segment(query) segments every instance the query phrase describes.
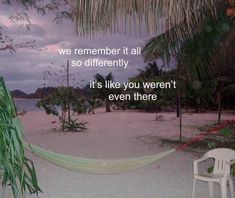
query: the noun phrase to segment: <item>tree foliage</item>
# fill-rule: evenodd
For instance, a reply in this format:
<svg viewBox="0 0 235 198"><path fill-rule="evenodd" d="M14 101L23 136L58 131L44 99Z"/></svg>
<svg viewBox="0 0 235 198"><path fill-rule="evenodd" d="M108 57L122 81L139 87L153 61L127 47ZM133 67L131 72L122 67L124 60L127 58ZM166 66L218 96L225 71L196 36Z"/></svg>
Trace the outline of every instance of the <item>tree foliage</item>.
<svg viewBox="0 0 235 198"><path fill-rule="evenodd" d="M64 131L70 131L68 130L77 131L82 131L86 129L85 124L78 122L78 119L74 119L72 118L74 114L78 114L86 112L88 107L84 103L84 101L79 98L77 93L77 89L75 89L72 85L76 84L77 82L78 73L71 73L70 68L69 61L67 61L67 66L62 65L59 67L53 63L49 66L47 70L45 70L43 74L44 86L48 83L53 84L57 87L54 92L47 97L43 98L38 102L37 106L43 108L47 114L51 114L59 117L61 124L61 129Z"/></svg>
<svg viewBox="0 0 235 198"><path fill-rule="evenodd" d="M102 76L102 75L98 73L93 77L95 77L96 87L95 89L94 89L98 98L103 100L105 104L105 106L106 112L110 112L111 110L110 106L110 102L108 98L109 94L112 93L112 90L106 86L106 82L110 81L111 82L113 81L113 77L112 73L110 73L106 76ZM99 83L100 87L96 85L98 85Z"/></svg>
<svg viewBox="0 0 235 198"><path fill-rule="evenodd" d="M5 86L3 79L1 77L0 82L0 178L2 181L2 185L4 189L8 184L12 189L13 197L16 198L23 196L28 192L38 194L40 191L37 180L36 172L32 161L26 158L24 148L24 139L23 130L19 120L16 116L15 107L13 103L12 99L8 91Z"/></svg>
<svg viewBox="0 0 235 198"><path fill-rule="evenodd" d="M47 114L51 114L55 116L58 116L61 123L61 129L64 131L78 131L78 132L82 131L86 129L85 124L86 123L78 122L78 119L72 119L73 115L77 114L77 115L82 113L85 111L84 106L82 102L79 98L77 94L75 89L71 87L70 88L64 87L58 87L52 94L47 97L40 100L37 104L38 107L42 107L45 111ZM68 114L69 107L71 111L72 109L72 115Z"/></svg>

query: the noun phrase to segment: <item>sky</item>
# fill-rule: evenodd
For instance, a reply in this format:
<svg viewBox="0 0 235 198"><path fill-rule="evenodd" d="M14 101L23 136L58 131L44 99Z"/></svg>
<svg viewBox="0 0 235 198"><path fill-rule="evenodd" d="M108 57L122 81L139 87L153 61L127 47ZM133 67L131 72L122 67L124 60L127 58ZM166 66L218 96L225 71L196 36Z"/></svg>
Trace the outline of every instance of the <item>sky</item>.
<svg viewBox="0 0 235 198"><path fill-rule="evenodd" d="M84 60L88 58L87 56L76 56L72 55L68 56L63 56L58 53L58 48L103 48L107 46L111 48L124 48L122 47L134 48L143 45L147 40L151 38L149 35L135 36L134 35L130 36L119 34L89 38L79 37L76 33L74 24L68 20L64 20L61 24L57 24L53 19L55 17L49 14L42 16L32 10L26 13L30 16L31 26L30 30L23 28L19 28L20 23L12 23L9 18L10 16L15 14L19 8L15 6L7 5L0 3L0 27L4 27L4 32L10 36L15 38L15 42L30 41L35 40L34 49L25 49L27 48L18 49L15 54L8 51L0 51L0 75L4 77L8 87L11 90L19 89L27 93L33 93L37 88L42 87L45 81L43 81L43 72L48 69L49 64L55 70L59 70L62 65L66 65L66 60ZM70 72L75 74L80 73L74 77L76 77L76 85L78 84L82 87L91 80L93 80L96 73L106 75L110 72L112 72L115 81L124 82L138 73L138 69L142 68L146 65L140 55L132 56L124 56L120 55L115 57L97 56L91 58L97 58L110 60L124 58L129 61L128 67L125 69L121 67L86 67L82 66L77 68L72 68ZM47 82L45 82L48 86L51 84Z"/></svg>

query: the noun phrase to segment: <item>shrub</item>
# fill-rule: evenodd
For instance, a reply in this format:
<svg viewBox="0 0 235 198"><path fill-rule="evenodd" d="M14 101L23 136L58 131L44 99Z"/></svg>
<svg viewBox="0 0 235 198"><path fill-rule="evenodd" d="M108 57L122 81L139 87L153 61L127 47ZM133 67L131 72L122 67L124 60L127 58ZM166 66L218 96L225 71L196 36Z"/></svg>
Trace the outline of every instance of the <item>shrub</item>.
<svg viewBox="0 0 235 198"><path fill-rule="evenodd" d="M86 129L85 124L87 123L84 123L78 122L78 119L72 119L73 114L78 114L82 113L87 110L84 107L86 106L82 104L82 102L78 97L75 89L70 87L68 88L63 87L59 87L50 95L38 101L37 106L43 108L47 114L51 114L55 116L58 116L61 124L61 129L64 131L82 131Z"/></svg>

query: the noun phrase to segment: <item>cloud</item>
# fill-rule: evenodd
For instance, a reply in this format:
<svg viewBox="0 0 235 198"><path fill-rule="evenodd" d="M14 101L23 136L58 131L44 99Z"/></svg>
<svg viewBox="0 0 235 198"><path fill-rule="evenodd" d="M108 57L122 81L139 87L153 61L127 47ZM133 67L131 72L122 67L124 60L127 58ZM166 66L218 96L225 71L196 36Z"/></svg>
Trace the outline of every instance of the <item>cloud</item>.
<svg viewBox="0 0 235 198"><path fill-rule="evenodd" d="M29 93L34 91L36 88L41 87L43 83L42 78L42 74L47 68L50 63L53 62L55 68L59 68L61 65L65 65L67 60L78 59L86 59L88 56L77 56L73 55L67 56L60 56L57 49L61 47L68 48L103 48L107 46L114 48L121 48L125 46L131 48L143 45L143 44L148 38L148 36L136 37L127 36L118 34L94 38L87 38L79 37L76 33L74 24L70 21L65 21L61 24L57 24L52 20L53 18L50 14L43 16L38 15L35 11L29 11L29 15L32 23L30 31L17 32L19 28L14 24L9 23L8 18L14 11L14 6L4 5L0 5L0 25L4 25L8 27L8 34L14 36L16 42L29 41L36 40L35 48L42 49L48 49L46 50L20 49L15 53L11 53L7 51L0 51L0 74L5 77L10 89L21 89ZM84 83L88 82L93 79L93 78L96 73L100 73L105 75L112 71L116 81L127 81L129 77L131 77L137 73L137 69L143 67L144 63L141 56L126 56L121 55L114 57L108 57L108 59L117 59L123 57L130 60L127 69L119 68L101 68L95 67L90 68L84 67L79 67L78 70L80 74L79 77L78 82L84 80ZM107 58L107 56L97 56L100 58Z"/></svg>

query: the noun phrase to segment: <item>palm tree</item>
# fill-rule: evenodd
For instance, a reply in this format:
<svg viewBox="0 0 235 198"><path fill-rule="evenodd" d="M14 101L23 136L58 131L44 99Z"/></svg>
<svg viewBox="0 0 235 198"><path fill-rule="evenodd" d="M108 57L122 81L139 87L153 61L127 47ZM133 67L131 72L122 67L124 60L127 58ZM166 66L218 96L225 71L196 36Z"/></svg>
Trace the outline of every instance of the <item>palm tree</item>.
<svg viewBox="0 0 235 198"><path fill-rule="evenodd" d="M161 76L162 72L162 66L160 69L156 61L154 61L152 62L147 63L147 66L143 69L139 69L139 73L140 72L138 76L136 77L139 77L143 79L144 80L152 78L157 76Z"/></svg>
<svg viewBox="0 0 235 198"><path fill-rule="evenodd" d="M225 15L226 6L225 5L217 15L217 20L214 20L213 17L209 17L206 23L202 25L202 29L200 33L196 34L191 38L184 38L179 41L177 36L172 36L175 33L171 30L160 35L152 39L144 46L142 54L147 62L159 58L169 61L173 55L177 60L178 76L184 76L184 84L187 84L198 81L202 83L216 80L218 83L217 91L218 111L218 122L220 122L221 111L222 109L221 103L222 97L221 95L224 88L224 79L230 80L235 78L235 73L234 66L235 60L233 54L234 54L235 28L235 21Z"/></svg>
<svg viewBox="0 0 235 198"><path fill-rule="evenodd" d="M146 1L142 0L112 0L108 1L104 0L95 1L89 0L84 1L82 0L76 0L74 14L78 33L82 35L89 35L120 32L127 33L130 27L139 32L147 31L151 33L156 33L159 26L165 26L167 31L177 26L181 27L175 29L178 38L186 37L190 37L201 31L201 24L204 24L208 17L211 16L215 19L217 18L217 13L221 6L222 5L226 4L226 0L212 0L208 1L204 0L183 0L179 1L171 0L150 0ZM124 24L124 28L120 31L120 23Z"/></svg>
<svg viewBox="0 0 235 198"><path fill-rule="evenodd" d="M111 112L110 106L110 102L108 98L109 94L111 93L111 89L105 86L106 82L110 82L113 81L113 76L111 72L106 76L105 77L98 73L94 76L95 78L96 84L99 84L100 85L100 89L99 87L95 87L97 88L95 89L98 96L98 97L104 101L105 105L106 112Z"/></svg>
<svg viewBox="0 0 235 198"><path fill-rule="evenodd" d="M224 97L223 96L224 94L228 96L229 96L229 93L234 93L235 87L235 80L234 82L235 76L235 67L234 69L235 59L234 55L235 49L235 44L234 46L235 40L235 20L233 20L233 22L229 32L224 40L223 45L219 50L217 54L218 55L213 58L213 64L218 67L217 71L218 87L217 93L218 111L218 123L222 122L221 121L222 105Z"/></svg>

